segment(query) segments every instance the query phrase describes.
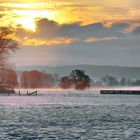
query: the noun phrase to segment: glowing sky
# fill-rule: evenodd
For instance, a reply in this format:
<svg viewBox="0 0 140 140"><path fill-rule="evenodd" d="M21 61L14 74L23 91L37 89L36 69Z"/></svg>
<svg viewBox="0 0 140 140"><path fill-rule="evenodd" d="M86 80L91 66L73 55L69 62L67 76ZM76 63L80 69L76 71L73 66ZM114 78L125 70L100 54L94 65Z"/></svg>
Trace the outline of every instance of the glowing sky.
<svg viewBox="0 0 140 140"><path fill-rule="evenodd" d="M140 0L72 0L27 0L20 0L20 2L16 0L0 0L0 26L12 27L15 28L16 34L15 39L19 42L20 50L12 59L18 65L55 65L78 64L96 64L103 65L101 64L114 65L123 65L132 66L130 65L140 66L139 62L140 58L139 54L140 52L140 36L139 38L140 30ZM32 58L30 53L33 53ZM25 56L26 53L26 59L24 58Z"/></svg>
<svg viewBox="0 0 140 140"><path fill-rule="evenodd" d="M35 19L40 18L46 18L50 20L53 20L60 24L65 23L72 23L79 22L82 24L90 24L98 22L102 22L106 25L110 24L113 22L127 22L131 21L132 22L136 22L138 19L139 14L140 16L140 1L138 0L107 0L81 0L77 0L73 1L65 0L56 0L52 1L48 0L42 1L37 2L37 0L28 0L24 1L19 3L15 0L11 0L5 1L0 0L1 18L2 24L4 25L8 25L12 23L12 26L16 26L17 24L21 24L22 26L30 29L34 29L35 24L34 26ZM26 23L28 22L29 24Z"/></svg>

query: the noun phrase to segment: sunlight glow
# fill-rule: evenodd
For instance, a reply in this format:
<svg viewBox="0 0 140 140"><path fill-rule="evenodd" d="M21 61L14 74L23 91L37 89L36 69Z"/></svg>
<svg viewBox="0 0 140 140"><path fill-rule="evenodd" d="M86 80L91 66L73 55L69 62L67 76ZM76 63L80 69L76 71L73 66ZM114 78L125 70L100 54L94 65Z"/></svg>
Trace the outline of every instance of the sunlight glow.
<svg viewBox="0 0 140 140"><path fill-rule="evenodd" d="M34 11L36 10L13 10L13 13L17 14L18 16L19 14L19 18L15 19L15 21L17 24L21 24L24 28L34 31L35 31L35 19L38 18L46 18L50 19L53 18L53 13L50 12L46 10L42 11L40 10Z"/></svg>
<svg viewBox="0 0 140 140"><path fill-rule="evenodd" d="M25 28L30 30L35 31L35 22L39 19L43 18L47 18L48 20L52 20L58 23L59 24L63 24L80 23L80 25L86 25L100 22L104 24L104 26L109 27L110 27L115 23L119 23L124 22L128 23L135 24L135 22L140 22L136 19L138 18L140 14L140 2L137 0L122 0L124 1L118 0L105 1L101 0L83 0L82 4L80 0L73 1L67 0L54 0L56 1L48 0L21 0L17 2L16 0L4 0L8 2L0 2L1 11L0 12L0 18L1 26L10 26L17 27L17 25L22 25L24 29ZM135 25L130 26L134 28Z"/></svg>
<svg viewBox="0 0 140 140"><path fill-rule="evenodd" d="M34 18L18 18L17 20L16 18L16 23L21 24L23 27L24 28L34 31L35 31L35 27Z"/></svg>

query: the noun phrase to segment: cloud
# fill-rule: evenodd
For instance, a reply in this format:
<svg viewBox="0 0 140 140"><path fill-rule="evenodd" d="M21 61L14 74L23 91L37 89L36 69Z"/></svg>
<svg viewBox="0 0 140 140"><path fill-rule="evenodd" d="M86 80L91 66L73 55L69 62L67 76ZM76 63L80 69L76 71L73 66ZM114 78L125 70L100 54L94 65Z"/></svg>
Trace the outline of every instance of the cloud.
<svg viewBox="0 0 140 140"><path fill-rule="evenodd" d="M115 39L124 37L125 35L123 32L124 29L128 28L129 25L126 23L121 23L115 24L111 27L109 28L105 27L102 23L95 23L87 25L82 26L80 23L64 24L59 24L56 22L51 20L45 19L47 18L43 18L36 21L36 32L32 32L21 27L17 27L16 31L18 38L22 40L23 44L28 46L52 45L58 45L71 44L77 42L81 42L85 41L87 43L93 43L97 41L110 41L115 40Z"/></svg>
<svg viewBox="0 0 140 140"><path fill-rule="evenodd" d="M80 22L83 24L81 25L86 25L99 22L102 23L109 23L107 24L123 21L132 21L136 20L140 13L140 8L138 0L110 0L112 1L106 0L108 1L100 0L83 0L81 3L81 0L72 1L68 0L52 0L54 1L48 0L40 0L42 1L37 0L33 0L32 2L28 0L19 0L21 1L13 0L3 0L5 1L0 0L0 7L1 11L0 12L3 13L6 9L6 11L10 11L10 13L6 13L7 15L7 20L10 16L12 18L16 14L21 16L22 17L28 17L28 16L31 18L35 17L40 17L40 19L44 13L44 16L43 16L62 24L63 23L67 23ZM36 15L30 16L30 15L31 10L32 11L38 12L37 16ZM44 12L45 10L49 12L49 14ZM15 10L19 11L17 12L19 13L14 13ZM24 11L23 14L19 12ZM19 19L20 18L15 18L16 20L15 21ZM28 15L24 13L29 13L29 15ZM52 14L52 16L49 15ZM14 21L13 22L15 25Z"/></svg>
<svg viewBox="0 0 140 140"><path fill-rule="evenodd" d="M96 42L99 41L109 41L117 39L116 37L104 37L100 38L93 37L89 38L88 38L84 40L85 42L90 43Z"/></svg>
<svg viewBox="0 0 140 140"><path fill-rule="evenodd" d="M125 35L121 32L125 29L128 28L129 24L127 23L118 23L114 24L109 28L104 26L103 23L94 23L87 25L82 26L81 23L77 22L78 23L64 24L58 24L57 22L43 18L36 22L37 30L37 31L40 37L41 36L54 37L59 36L68 37L72 37L77 38L84 39L88 37L110 37L114 36L121 37Z"/></svg>
<svg viewBox="0 0 140 140"><path fill-rule="evenodd" d="M136 22L132 22L128 25L129 26L125 28L122 32L125 33L130 33L134 31L137 27L140 27L140 21L134 21Z"/></svg>
<svg viewBox="0 0 140 140"><path fill-rule="evenodd" d="M46 19L47 18L44 18L36 22L36 29L39 36L39 37L43 37L42 38L44 37L47 38L45 37L49 38L53 38L57 36L59 36L58 33L61 27L59 24L54 21Z"/></svg>
<svg viewBox="0 0 140 140"><path fill-rule="evenodd" d="M40 47L21 47L21 50L17 52L14 60L13 61L18 63L15 64L22 65L32 65L30 64L37 65L63 65L84 64L105 65L109 65L130 66L139 66L140 68L140 64L139 62L140 58L139 51L140 53L140 48L139 43L140 45L140 39L139 39L135 37L133 39L127 38L119 38L115 40L111 41L99 41L91 43L89 43L78 41L73 44L61 45L59 45L59 47L46 46Z"/></svg>
<svg viewBox="0 0 140 140"><path fill-rule="evenodd" d="M48 46L65 45L70 44L76 41L75 39L67 38L57 38L48 40L36 38L24 37L25 38L20 39L22 38L18 38L17 41L24 46L41 46L45 45Z"/></svg>
<svg viewBox="0 0 140 140"><path fill-rule="evenodd" d="M4 15L5 14L0 14L0 18L2 18Z"/></svg>
<svg viewBox="0 0 140 140"><path fill-rule="evenodd" d="M82 64L87 63L92 64L96 64L121 65L133 65L140 66L139 62L140 58L139 54L140 50L139 43L140 45L140 29L139 24L140 22L138 18L140 14L140 4L139 0L98 0L83 0L81 3L81 0L72 1L70 0L54 0L52 3L52 0L45 0L30 2L27 0L21 0L18 4L16 0L6 0L4 1L0 0L0 18L1 26L9 26L16 27L16 32L17 36L16 39L20 42L22 46L42 46L40 47L21 47L22 51L18 51L22 54L15 58L15 62L16 61L23 59L25 63L30 62L27 60L34 59L29 63L39 64L43 61L44 64L58 64L58 60L60 64ZM27 26L23 26L26 20L29 25L29 18L33 22L35 19L36 32L32 32L28 30L23 28L23 27L27 28ZM21 64L22 60L18 62ZM58 47L52 47L54 46L60 46Z"/></svg>
<svg viewBox="0 0 140 140"><path fill-rule="evenodd" d="M140 35L140 26L139 26L135 28L131 33L131 35Z"/></svg>

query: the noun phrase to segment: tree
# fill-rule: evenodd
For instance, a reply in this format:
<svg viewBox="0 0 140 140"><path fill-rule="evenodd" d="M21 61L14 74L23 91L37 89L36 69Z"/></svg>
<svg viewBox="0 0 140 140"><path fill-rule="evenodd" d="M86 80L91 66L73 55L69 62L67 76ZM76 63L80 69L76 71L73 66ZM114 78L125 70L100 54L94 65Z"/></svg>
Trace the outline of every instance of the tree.
<svg viewBox="0 0 140 140"><path fill-rule="evenodd" d="M1 27L0 30L0 68L2 69L6 67L7 69L7 62L9 55L10 52L12 51L12 52L16 50L17 49L17 45L18 45L16 41L12 39L14 34L14 33L13 29L4 27Z"/></svg>
<svg viewBox="0 0 140 140"><path fill-rule="evenodd" d="M131 79L127 79L126 84L128 86L133 86L134 81Z"/></svg>
<svg viewBox="0 0 140 140"><path fill-rule="evenodd" d="M118 86L119 84L119 83L116 78L112 76L107 75L105 76L101 79L101 82L104 84L102 85L109 86Z"/></svg>
<svg viewBox="0 0 140 140"><path fill-rule="evenodd" d="M125 79L124 77L120 79L120 86L126 86L127 82L126 77Z"/></svg>
<svg viewBox="0 0 140 140"><path fill-rule="evenodd" d="M76 70L78 69L74 70L73 70L70 75L70 79L72 80L74 85L75 85L75 89L83 89L91 87L90 86L90 80L89 76L85 74L85 71L81 70Z"/></svg>
<svg viewBox="0 0 140 140"><path fill-rule="evenodd" d="M56 73L53 74L55 85L58 85L59 79L59 75Z"/></svg>
<svg viewBox="0 0 140 140"><path fill-rule="evenodd" d="M9 76L5 76L4 73L7 72L5 73L9 72L12 73L10 72L11 66L10 68L10 63L8 63L8 60L10 52L14 52L17 48L17 43L18 42L14 41L13 37L14 31L10 28L5 27L1 27L0 30L0 90L4 90L3 91L9 88L12 88L10 83L9 82ZM11 82L13 82L12 80Z"/></svg>
<svg viewBox="0 0 140 140"><path fill-rule="evenodd" d="M135 80L133 83L134 86L140 86L140 80Z"/></svg>
<svg viewBox="0 0 140 140"><path fill-rule="evenodd" d="M53 76L50 74L42 72L35 70L31 70L33 71L23 71L20 78L20 87L23 88L47 88L51 87L55 84Z"/></svg>
<svg viewBox="0 0 140 140"><path fill-rule="evenodd" d="M60 80L60 87L64 88L68 88L73 87L76 89L82 89L82 90L86 88L89 88L90 86L90 81L91 81L88 75L85 74L85 71L81 70L76 70L78 69L74 70L71 72L69 76L62 77Z"/></svg>
<svg viewBox="0 0 140 140"><path fill-rule="evenodd" d="M60 81L59 87L60 86L62 88L67 89L71 87L72 85L72 80L68 77L70 76L65 76L61 78Z"/></svg>
<svg viewBox="0 0 140 140"><path fill-rule="evenodd" d="M0 72L0 79L1 77L0 82L0 89L2 90L6 89L10 88L8 89L13 89L18 86L18 82L16 72L10 69L3 71Z"/></svg>
<svg viewBox="0 0 140 140"><path fill-rule="evenodd" d="M28 78L29 72L27 71L23 71L21 74L20 78L20 82L18 83L20 83L20 87L23 88L28 88L28 80L29 76Z"/></svg>

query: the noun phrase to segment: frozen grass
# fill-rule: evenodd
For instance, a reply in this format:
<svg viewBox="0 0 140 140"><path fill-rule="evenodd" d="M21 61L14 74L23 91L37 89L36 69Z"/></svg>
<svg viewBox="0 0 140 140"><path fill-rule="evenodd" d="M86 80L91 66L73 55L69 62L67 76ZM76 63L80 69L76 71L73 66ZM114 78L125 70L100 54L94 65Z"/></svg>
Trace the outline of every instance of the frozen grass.
<svg viewBox="0 0 140 140"><path fill-rule="evenodd" d="M106 95L96 94L99 93L94 91L96 90L91 89L84 91L67 90L55 89L37 89L40 94L37 96L0 96L0 139L3 140L61 140L139 140L140 136L140 96L132 95ZM26 94L26 90L21 88L20 90ZM37 90L35 89L27 89L31 92ZM18 91L20 89L15 89Z"/></svg>

